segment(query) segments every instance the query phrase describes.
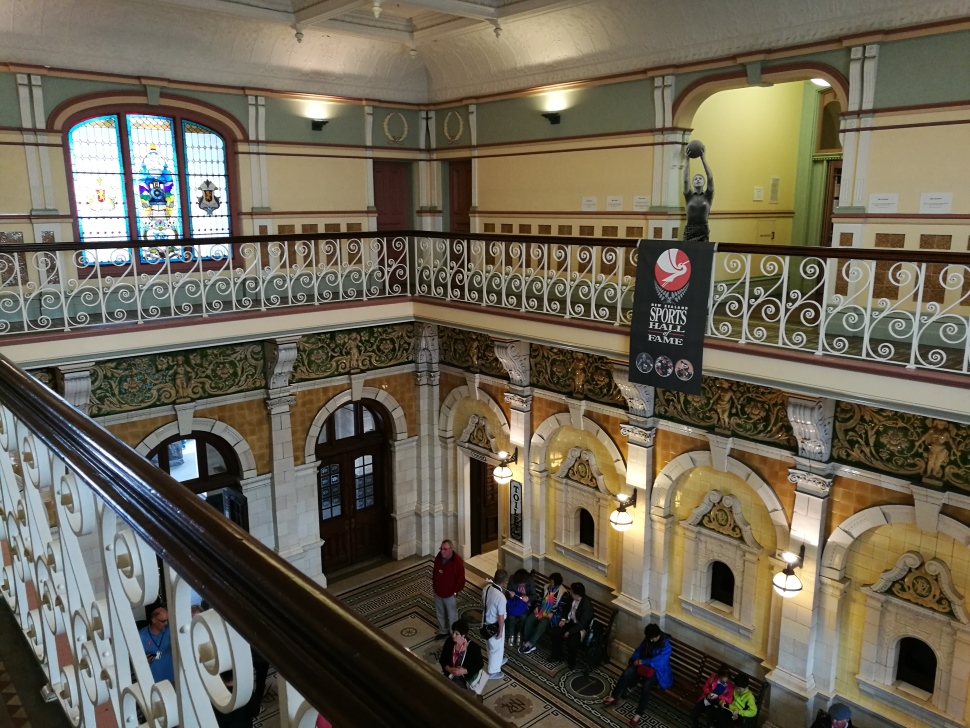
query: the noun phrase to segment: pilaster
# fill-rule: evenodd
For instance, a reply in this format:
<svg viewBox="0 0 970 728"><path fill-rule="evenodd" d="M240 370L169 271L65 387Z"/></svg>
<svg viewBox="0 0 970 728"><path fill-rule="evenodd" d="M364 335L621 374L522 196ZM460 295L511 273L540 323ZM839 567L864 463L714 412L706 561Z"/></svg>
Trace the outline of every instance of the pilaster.
<svg viewBox="0 0 970 728"><path fill-rule="evenodd" d="M418 407L418 437L415 454L417 471L422 476L415 481L417 492L417 512L423 513L427 523L422 524L421 553L433 552L435 546L446 538L455 538L457 534L451 533L455 514L449 510L449 502L453 503L451 480L443 479L441 449L437 429L440 371L438 328L435 324L417 323L416 328L416 363L415 377Z"/></svg>

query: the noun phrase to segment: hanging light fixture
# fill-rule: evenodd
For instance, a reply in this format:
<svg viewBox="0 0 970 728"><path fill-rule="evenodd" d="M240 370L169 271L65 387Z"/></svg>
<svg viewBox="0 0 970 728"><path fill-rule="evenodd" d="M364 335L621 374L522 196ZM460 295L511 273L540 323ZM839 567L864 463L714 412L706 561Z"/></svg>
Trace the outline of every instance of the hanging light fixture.
<svg viewBox="0 0 970 728"><path fill-rule="evenodd" d="M802 590L803 586L799 578L794 572L795 568L801 567L804 558L805 548L804 543L798 554L790 552L783 552L782 557L786 562L786 566L784 570L775 574L772 580L772 584L776 593L783 597L788 598L794 597Z"/></svg>
<svg viewBox="0 0 970 728"><path fill-rule="evenodd" d="M637 491L635 488L631 497L626 494L617 494L616 498L619 502L618 508L612 512L609 518L611 526L616 530L622 532L627 530L632 526L633 522L632 514L628 513L626 509L631 508L636 506L637 498Z"/></svg>
<svg viewBox="0 0 970 728"><path fill-rule="evenodd" d="M511 482L513 475L512 471L509 467L509 463L513 462L517 462L517 448L511 457L507 451L500 451L497 454L501 462L493 471L493 479L499 485L507 485Z"/></svg>

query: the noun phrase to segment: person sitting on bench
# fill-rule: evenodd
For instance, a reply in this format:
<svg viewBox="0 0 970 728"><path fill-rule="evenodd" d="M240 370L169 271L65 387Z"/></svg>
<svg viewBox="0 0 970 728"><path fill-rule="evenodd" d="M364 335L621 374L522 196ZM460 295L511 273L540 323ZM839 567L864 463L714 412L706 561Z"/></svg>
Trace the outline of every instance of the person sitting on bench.
<svg viewBox="0 0 970 728"><path fill-rule="evenodd" d="M754 695L749 688L750 680L749 676L740 672L736 677L734 683L734 693L732 702L723 709L717 710L717 728L734 728L745 725L745 720L757 716L758 708Z"/></svg>
<svg viewBox="0 0 970 728"><path fill-rule="evenodd" d="M647 704L650 691L655 683L663 689L668 689L673 683L673 675L669 662L672 649L668 637L663 633L658 625L651 623L644 628L644 639L631 656L628 667L622 674L610 696L604 699L603 705L613 705L635 681L639 677L643 678L640 695L636 712L630 720L630 725L635 726L639 724Z"/></svg>
<svg viewBox="0 0 970 728"><path fill-rule="evenodd" d="M851 715L851 709L846 705L842 703L834 703L829 708L827 712L820 709L815 721L812 725L812 728L852 728Z"/></svg>
<svg viewBox="0 0 970 728"><path fill-rule="evenodd" d="M702 689L701 694L691 714L691 720L692 728L698 728L700 716L707 716L709 720L709 725L716 725L715 717L719 710L733 703L734 685L730 678L730 671L727 665L722 664L717 673L709 676Z"/></svg>
<svg viewBox="0 0 970 728"><path fill-rule="evenodd" d="M549 583L543 592L536 607L526 616L523 635L525 640L519 651L523 654L530 654L536 650L536 645L549 626L557 626L561 617L560 608L563 597L568 593L568 589L562 585L562 574L555 572L549 575Z"/></svg>
<svg viewBox="0 0 970 728"><path fill-rule="evenodd" d="M569 605L566 619L552 630L551 661L562 661L563 643L566 642L567 658L567 664L570 669L574 668L580 643L587 633L594 618L594 610L591 600L587 597L584 585L579 582L574 582L570 588L571 601Z"/></svg>

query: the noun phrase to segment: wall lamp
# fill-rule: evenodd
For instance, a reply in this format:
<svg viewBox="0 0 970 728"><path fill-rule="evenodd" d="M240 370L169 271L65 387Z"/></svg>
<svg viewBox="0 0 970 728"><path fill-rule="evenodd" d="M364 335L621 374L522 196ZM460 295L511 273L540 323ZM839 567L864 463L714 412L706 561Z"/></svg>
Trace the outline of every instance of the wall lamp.
<svg viewBox="0 0 970 728"><path fill-rule="evenodd" d="M547 112L540 115L548 120L551 125L557 125L561 123L561 117L560 113L556 112Z"/></svg>
<svg viewBox="0 0 970 728"><path fill-rule="evenodd" d="M314 131L321 131L326 124L330 121L326 119L311 119L311 129Z"/></svg>
<svg viewBox="0 0 970 728"><path fill-rule="evenodd" d="M493 479L497 484L502 486L507 485L511 482L513 475L512 470L508 467L510 463L517 462L517 456L518 452L517 447L511 457L507 451L500 451L497 454L501 462L493 471Z"/></svg>
<svg viewBox="0 0 970 728"><path fill-rule="evenodd" d="M634 489L632 496L625 494L617 494L616 498L619 502L618 508L612 512L609 518L611 524L614 529L621 532L628 530L633 525L633 516L625 509L636 507L638 490Z"/></svg>
<svg viewBox="0 0 970 728"><path fill-rule="evenodd" d="M799 578L794 572L795 568L800 568L803 563L805 552L805 546L803 543L798 554L786 551L781 555L787 564L784 570L775 574L772 580L774 590L781 596L786 598L790 598L796 595L802 590L803 586Z"/></svg>

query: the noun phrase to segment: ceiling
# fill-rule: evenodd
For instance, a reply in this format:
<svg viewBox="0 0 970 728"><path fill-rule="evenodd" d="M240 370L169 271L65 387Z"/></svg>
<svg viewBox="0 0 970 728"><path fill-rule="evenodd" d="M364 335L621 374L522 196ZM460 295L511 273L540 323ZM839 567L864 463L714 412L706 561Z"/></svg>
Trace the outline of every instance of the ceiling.
<svg viewBox="0 0 970 728"><path fill-rule="evenodd" d="M127 0L0 0L0 61L232 85L417 103L437 102L632 71L667 64L692 62L852 35L970 16L968 0L625 0L323 0L155 0L154 4Z"/></svg>

